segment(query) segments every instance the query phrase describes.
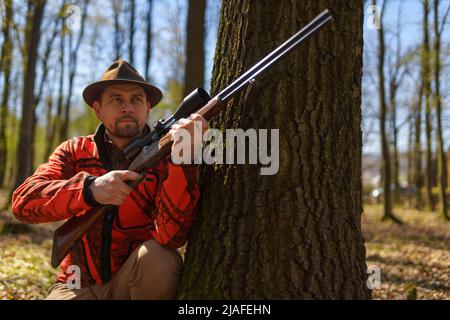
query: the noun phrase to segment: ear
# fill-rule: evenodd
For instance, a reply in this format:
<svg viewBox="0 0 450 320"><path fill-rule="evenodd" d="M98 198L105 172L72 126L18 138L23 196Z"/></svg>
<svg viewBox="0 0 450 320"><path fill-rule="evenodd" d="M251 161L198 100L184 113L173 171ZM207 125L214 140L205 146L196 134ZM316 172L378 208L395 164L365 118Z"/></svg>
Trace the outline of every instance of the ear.
<svg viewBox="0 0 450 320"><path fill-rule="evenodd" d="M150 112L151 108L151 105L149 101L147 103L147 113Z"/></svg>
<svg viewBox="0 0 450 320"><path fill-rule="evenodd" d="M101 120L100 117L100 110L101 106L99 102L98 101L94 101L92 106L95 111L96 115L99 120Z"/></svg>

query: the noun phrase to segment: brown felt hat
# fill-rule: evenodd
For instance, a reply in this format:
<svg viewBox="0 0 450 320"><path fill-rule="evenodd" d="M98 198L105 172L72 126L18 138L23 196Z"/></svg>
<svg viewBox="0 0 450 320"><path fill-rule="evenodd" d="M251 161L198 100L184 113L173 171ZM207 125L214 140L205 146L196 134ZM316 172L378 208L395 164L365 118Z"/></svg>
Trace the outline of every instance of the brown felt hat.
<svg viewBox="0 0 450 320"><path fill-rule="evenodd" d="M131 64L126 61L119 59L109 66L107 70L104 73L100 81L92 83L85 88L83 92L83 98L88 105L92 107L94 101L98 100L98 97L107 86L118 84L133 84L140 85L145 91L152 108L158 104L162 97L162 93L159 89L145 81L145 80Z"/></svg>

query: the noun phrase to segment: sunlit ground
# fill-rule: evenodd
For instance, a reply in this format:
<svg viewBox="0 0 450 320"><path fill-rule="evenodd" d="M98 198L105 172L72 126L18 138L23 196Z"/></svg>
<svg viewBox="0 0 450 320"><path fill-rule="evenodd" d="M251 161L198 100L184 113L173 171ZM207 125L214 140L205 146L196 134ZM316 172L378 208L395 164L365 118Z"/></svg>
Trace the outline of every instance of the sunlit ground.
<svg viewBox="0 0 450 320"><path fill-rule="evenodd" d="M381 289L373 289L372 298L377 299L450 299L450 222L444 222L436 213L422 212L396 208L395 213L406 223L400 226L389 222L380 222L381 212L381 206L375 205L365 206L362 222L363 231L366 241L367 264L379 267L381 271ZM17 230L11 229L11 214L7 212L0 212L0 299L41 299L46 296L48 287L52 284L58 271L50 266L51 244L51 236L54 225L32 226L30 230Z"/></svg>
<svg viewBox="0 0 450 320"><path fill-rule="evenodd" d="M366 241L367 264L379 266L381 273L381 289L373 290L372 297L376 299L450 299L450 223L442 220L437 213L429 212L420 212L415 210L396 208L394 213L404 221L404 225L399 225L389 222L380 222L382 207L375 205L365 206L362 222L363 231Z"/></svg>

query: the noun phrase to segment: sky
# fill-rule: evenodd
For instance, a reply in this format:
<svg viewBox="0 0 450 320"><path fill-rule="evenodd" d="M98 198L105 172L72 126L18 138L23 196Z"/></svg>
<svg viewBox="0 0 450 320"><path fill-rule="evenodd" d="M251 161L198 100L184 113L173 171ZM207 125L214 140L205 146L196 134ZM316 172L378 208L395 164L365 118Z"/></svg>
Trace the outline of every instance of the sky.
<svg viewBox="0 0 450 320"><path fill-rule="evenodd" d="M386 5L383 23L383 27L385 31L385 42L387 43L388 51L392 49L396 42L392 40L400 21L401 33L400 33L402 53L421 43L423 35L422 29L423 9L421 0L390 0ZM378 84L369 86L372 88L363 94L363 103L362 107L363 113L366 117L363 129L372 128L374 133L367 135L370 130L366 130L365 135L365 143L363 147L363 153L380 153L378 120L367 119L367 116L378 110L379 100L375 91ZM363 81L366 85L369 83L373 84L378 82L377 77L373 78L376 73L376 68L377 60L375 55L377 47L377 30L369 29L367 25L367 15L366 17L364 31L365 50L364 65L365 72ZM449 87L450 73L448 55L448 48L450 36L450 25L447 25L442 38L443 43L447 43L447 53L440 56L445 59L446 64L442 72L442 79L441 90L444 96L443 106L444 106L443 122L444 130L444 137L447 141L450 139L450 115L448 111L450 103L450 96ZM405 110L416 91L415 85L413 77L406 77L405 83L399 92L398 105L404 110L400 110L398 116L398 123L404 123L407 116ZM400 151L407 151L408 125L401 126L399 138L399 147ZM450 0L440 0L442 13L450 4ZM383 2L378 1L380 8ZM429 17L430 23L432 23L432 16Z"/></svg>

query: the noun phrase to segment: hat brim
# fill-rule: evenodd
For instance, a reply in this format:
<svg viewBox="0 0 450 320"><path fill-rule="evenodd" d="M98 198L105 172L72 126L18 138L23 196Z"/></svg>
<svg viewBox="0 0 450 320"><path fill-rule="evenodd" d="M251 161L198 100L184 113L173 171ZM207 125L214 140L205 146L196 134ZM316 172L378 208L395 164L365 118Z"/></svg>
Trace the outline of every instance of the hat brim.
<svg viewBox="0 0 450 320"><path fill-rule="evenodd" d="M91 107L93 107L93 103L98 100L98 97L106 87L113 85L120 84L135 84L141 86L145 91L152 108L156 106L160 102L162 98L162 92L156 87L145 82L132 80L114 79L109 80L103 80L95 82L87 86L84 90L82 95L85 102Z"/></svg>

